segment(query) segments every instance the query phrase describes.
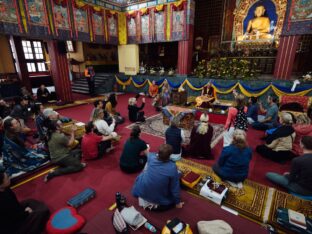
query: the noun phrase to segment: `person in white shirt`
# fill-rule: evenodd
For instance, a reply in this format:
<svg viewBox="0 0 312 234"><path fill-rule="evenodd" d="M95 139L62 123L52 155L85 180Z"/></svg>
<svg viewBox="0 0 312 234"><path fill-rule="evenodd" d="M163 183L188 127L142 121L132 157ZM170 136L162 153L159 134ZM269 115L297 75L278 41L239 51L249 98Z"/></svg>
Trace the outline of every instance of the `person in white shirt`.
<svg viewBox="0 0 312 234"><path fill-rule="evenodd" d="M94 113L94 124L96 127L99 133L106 136L113 135L111 136L118 135L114 132L115 126L115 122L114 117L112 122L109 126L105 120L103 120L104 116L104 111L101 109L96 109Z"/></svg>

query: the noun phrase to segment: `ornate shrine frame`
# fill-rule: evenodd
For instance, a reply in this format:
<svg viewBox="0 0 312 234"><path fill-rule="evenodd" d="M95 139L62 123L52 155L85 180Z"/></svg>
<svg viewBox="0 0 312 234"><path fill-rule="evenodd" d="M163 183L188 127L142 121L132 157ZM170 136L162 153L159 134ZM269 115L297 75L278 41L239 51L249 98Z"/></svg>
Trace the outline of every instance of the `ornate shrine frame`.
<svg viewBox="0 0 312 234"><path fill-rule="evenodd" d="M236 41L237 37L241 36L244 34L243 29L244 20L248 13L250 8L256 3L260 0L241 0L234 11L234 33L235 39ZM276 25L276 29L274 33L274 38L278 40L281 34L283 27L283 26L285 19L287 7L287 0L271 0L275 5L276 9L277 19Z"/></svg>

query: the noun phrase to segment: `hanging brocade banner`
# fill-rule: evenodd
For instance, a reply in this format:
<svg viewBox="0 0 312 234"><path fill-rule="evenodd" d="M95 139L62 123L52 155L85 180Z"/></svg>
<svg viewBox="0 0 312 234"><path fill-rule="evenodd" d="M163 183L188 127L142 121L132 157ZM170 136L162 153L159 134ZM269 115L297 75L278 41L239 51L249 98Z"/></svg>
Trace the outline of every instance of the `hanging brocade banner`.
<svg viewBox="0 0 312 234"><path fill-rule="evenodd" d="M154 42L161 42L166 41L166 32L167 26L166 28L167 23L166 18L166 6L162 5L161 7L155 7L154 14Z"/></svg>
<svg viewBox="0 0 312 234"><path fill-rule="evenodd" d="M64 40L70 40L73 36L72 28L71 23L71 18L69 8L69 0L51 0L52 11L53 15L53 19L55 30L55 34L57 38Z"/></svg>
<svg viewBox="0 0 312 234"><path fill-rule="evenodd" d="M146 9L146 10L142 12L142 11L140 12L141 24L141 42L144 43L148 43L152 42L153 38L152 37L153 34L152 29L153 29L152 25L152 15L150 10L148 9Z"/></svg>
<svg viewBox="0 0 312 234"><path fill-rule="evenodd" d="M75 31L75 35L76 39L87 42L90 42L91 40L90 32L89 28L90 24L89 15L89 6L86 4L81 2L75 1L77 0L72 0L72 6L74 18Z"/></svg>
<svg viewBox="0 0 312 234"><path fill-rule="evenodd" d="M179 5L173 3L172 5L171 3L171 12L172 10L171 17L171 38L169 38L173 41L181 40L185 40L186 38L186 7L186 1L182 2L181 1Z"/></svg>
<svg viewBox="0 0 312 234"><path fill-rule="evenodd" d="M127 22L127 38L128 44L133 44L138 43L137 36L137 26L138 28L137 21L137 16L138 12L130 12L126 14Z"/></svg>
<svg viewBox="0 0 312 234"><path fill-rule="evenodd" d="M24 5L26 12L26 17L27 21L28 29L27 33L31 35L32 36L47 37L51 37L50 25L49 24L47 10L46 4L46 0L24 0Z"/></svg>
<svg viewBox="0 0 312 234"><path fill-rule="evenodd" d="M113 44L117 45L118 43L118 13L114 11L108 10L106 12L107 33L108 35L108 40L109 44Z"/></svg>
<svg viewBox="0 0 312 234"><path fill-rule="evenodd" d="M18 2L17 0L1 0L0 3L0 33L4 33L16 35L23 33L23 28L19 11L19 7Z"/></svg>
<svg viewBox="0 0 312 234"><path fill-rule="evenodd" d="M92 17L92 21L93 41L101 44L105 43L105 35L104 26L105 28L104 19L104 15L103 10L104 9L100 8L93 7L92 9L91 7Z"/></svg>

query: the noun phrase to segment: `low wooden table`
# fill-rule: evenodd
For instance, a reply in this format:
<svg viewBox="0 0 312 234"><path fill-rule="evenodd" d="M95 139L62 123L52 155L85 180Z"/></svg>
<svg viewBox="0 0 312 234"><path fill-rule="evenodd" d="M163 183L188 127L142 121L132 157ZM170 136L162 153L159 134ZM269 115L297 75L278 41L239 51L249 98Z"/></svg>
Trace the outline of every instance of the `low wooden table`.
<svg viewBox="0 0 312 234"><path fill-rule="evenodd" d="M163 108L163 122L165 125L169 125L170 123L170 118L176 116L180 117L180 125L179 127L186 129L190 129L194 126L195 116L195 111L191 109L178 106L167 106Z"/></svg>
<svg viewBox="0 0 312 234"><path fill-rule="evenodd" d="M82 138L85 133L85 126L82 122L70 121L72 122L64 123L63 122L62 128L62 132L66 134L66 135L70 135L71 133L71 127L74 123L75 125L76 123L77 129L75 132L75 139L79 139L78 140Z"/></svg>

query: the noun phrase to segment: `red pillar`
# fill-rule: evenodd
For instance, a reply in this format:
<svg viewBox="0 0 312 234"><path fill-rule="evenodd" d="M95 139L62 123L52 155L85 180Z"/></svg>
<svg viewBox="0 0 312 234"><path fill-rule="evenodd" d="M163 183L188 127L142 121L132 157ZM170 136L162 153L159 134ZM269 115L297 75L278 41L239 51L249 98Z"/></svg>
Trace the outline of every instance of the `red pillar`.
<svg viewBox="0 0 312 234"><path fill-rule="evenodd" d="M189 39L184 41L179 41L178 48L178 63L177 67L178 72L176 72L180 75L186 75L191 73L192 65L193 48L194 26L192 25L188 25L189 29Z"/></svg>
<svg viewBox="0 0 312 234"><path fill-rule="evenodd" d="M287 80L290 79L292 72L293 68L293 64L295 59L296 52L300 36L294 35L296 36L281 36L279 44L278 52L275 65L274 73L274 77L277 79Z"/></svg>
<svg viewBox="0 0 312 234"><path fill-rule="evenodd" d="M71 83L69 77L69 71L67 57L65 52L59 50L58 43L59 42L55 41L52 40L47 42L51 65L51 69L52 77L55 87L56 94L58 99L64 102L72 102L73 100L72 92L71 87Z"/></svg>

